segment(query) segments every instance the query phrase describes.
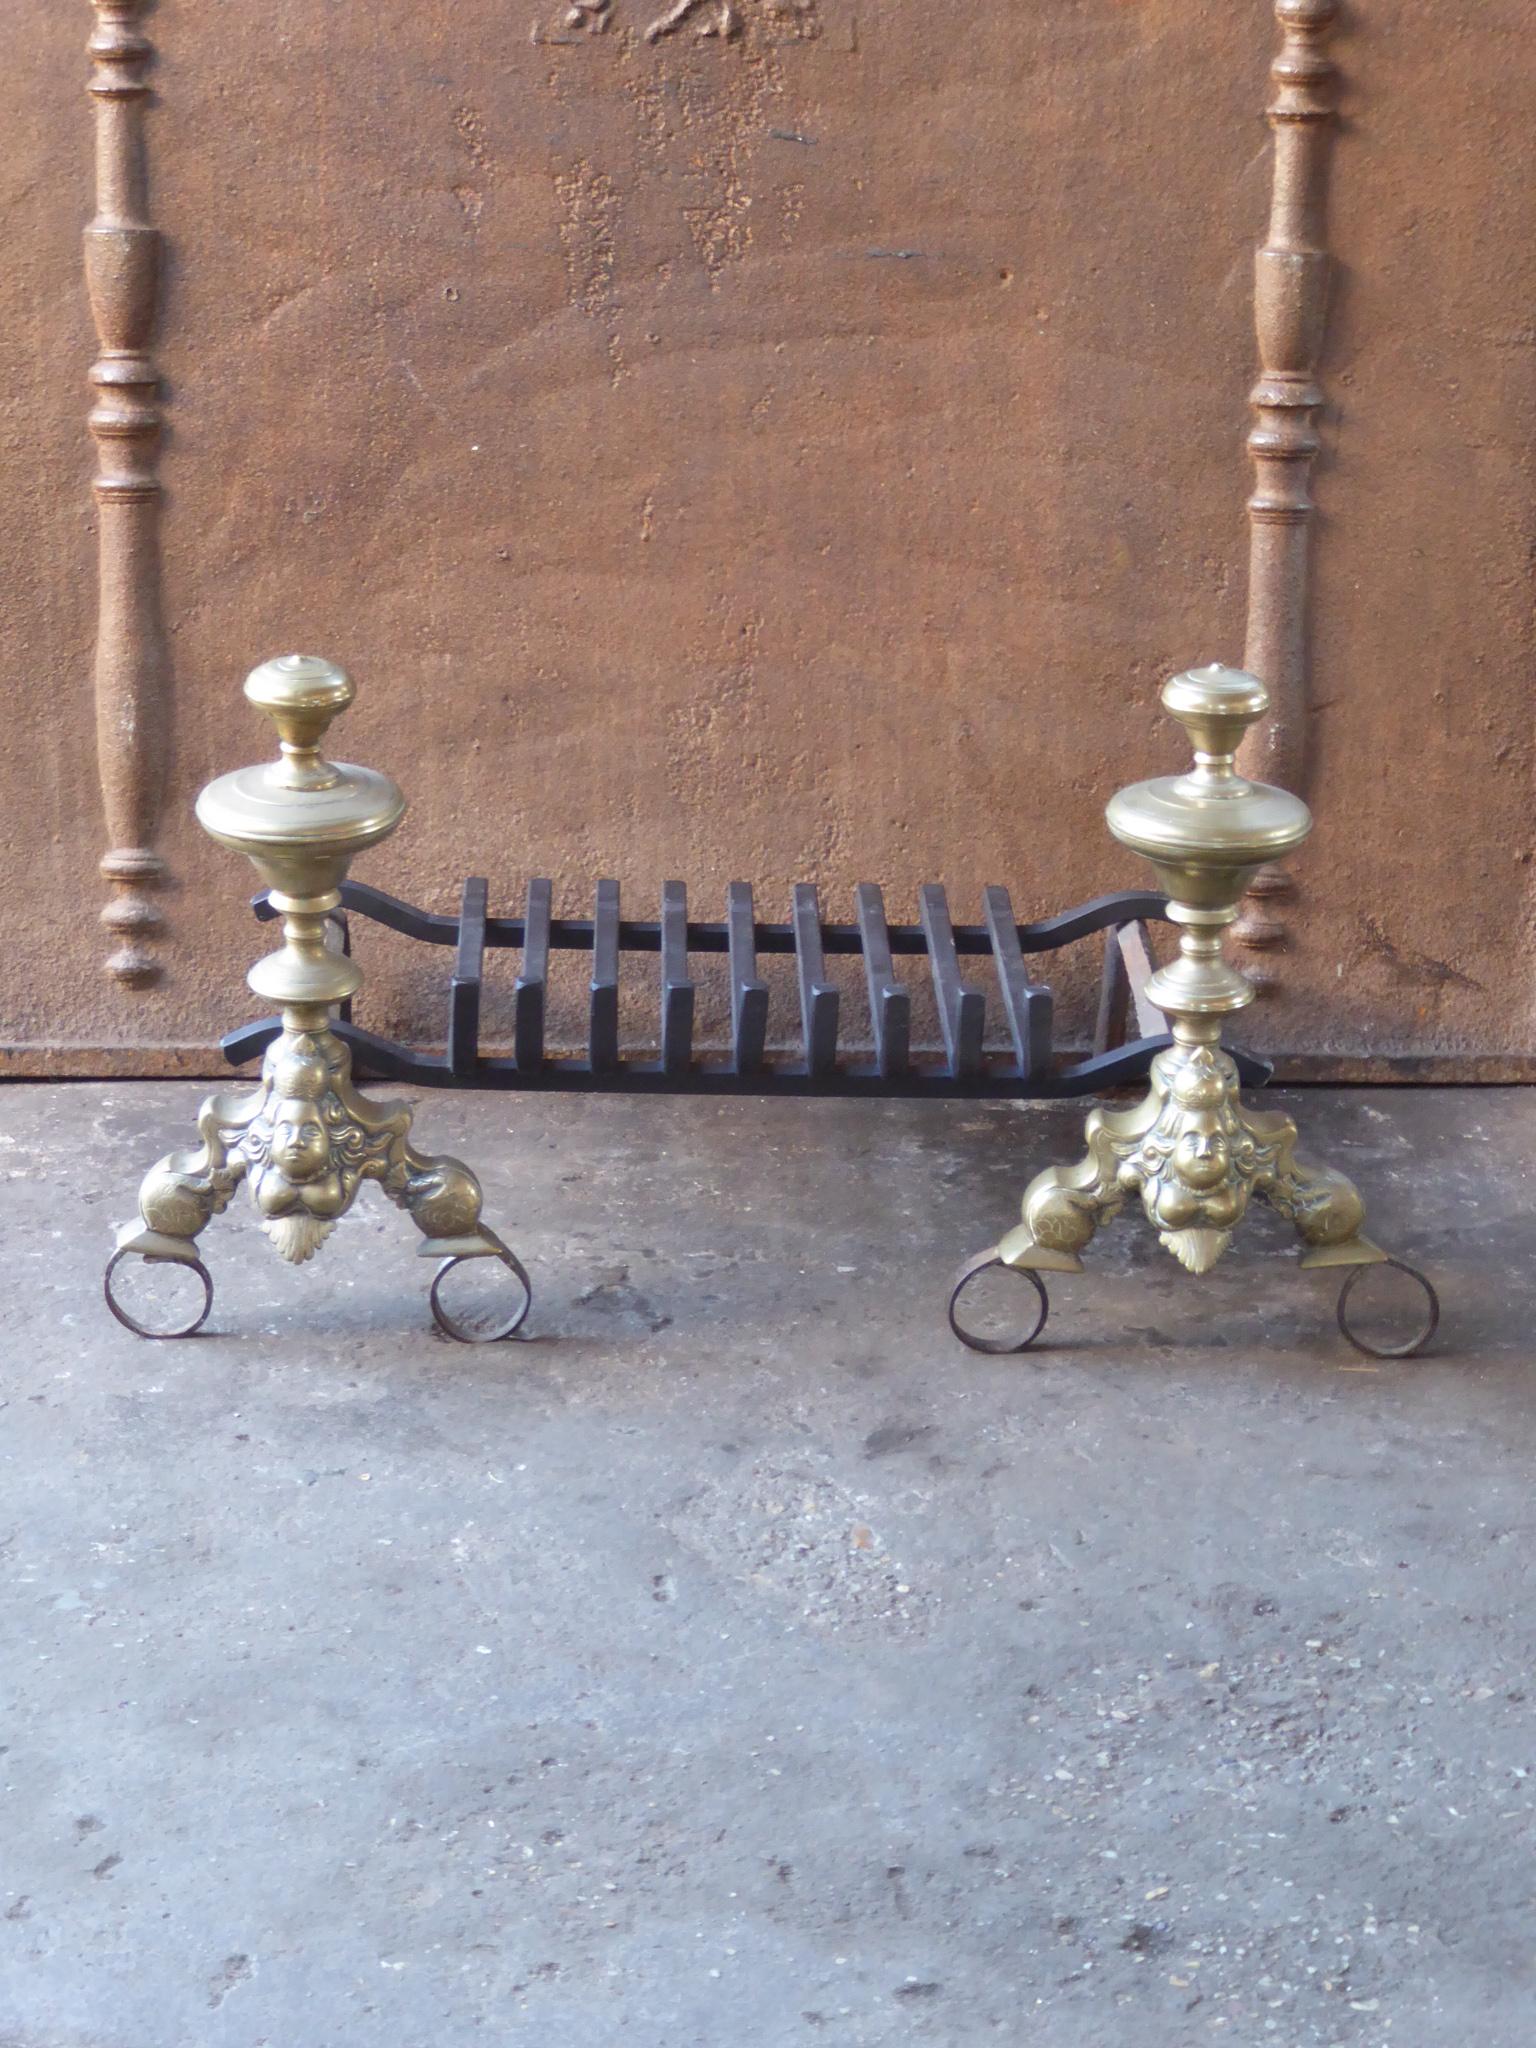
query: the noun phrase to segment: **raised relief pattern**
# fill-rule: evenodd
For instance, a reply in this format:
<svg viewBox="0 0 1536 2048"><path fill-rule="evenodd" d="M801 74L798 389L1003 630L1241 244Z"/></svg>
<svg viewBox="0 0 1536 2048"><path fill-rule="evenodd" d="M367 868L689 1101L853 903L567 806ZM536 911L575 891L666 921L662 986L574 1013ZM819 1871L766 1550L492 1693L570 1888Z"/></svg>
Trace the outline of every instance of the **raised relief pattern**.
<svg viewBox="0 0 1536 2048"><path fill-rule="evenodd" d="M743 38L754 23L773 40L812 40L820 33L819 0L675 0L645 22L640 36L645 43L656 44L683 33L701 41L731 42ZM625 0L568 0L551 23L534 23L533 38L538 43L571 42L634 26L626 20Z"/></svg>
<svg viewBox="0 0 1536 2048"><path fill-rule="evenodd" d="M1244 666L1263 680L1271 695L1271 717L1244 748L1244 765L1250 773L1304 790L1309 667L1308 626L1312 464L1319 447L1315 418L1325 396L1315 377L1326 324L1329 265L1325 234L1329 152L1335 117L1336 69L1325 46L1338 14L1338 0L1278 0L1275 10L1283 41L1270 71L1274 90L1267 112L1275 136L1271 214L1266 244L1256 252L1254 316L1261 372L1249 398L1255 420L1247 442L1256 475L1248 508L1251 528L1248 616ZM1265 954L1285 943L1284 907L1296 885L1278 866L1266 863L1251 882L1234 935L1241 944ZM1255 969L1251 978L1261 991L1274 984L1273 970Z"/></svg>
<svg viewBox="0 0 1536 2048"><path fill-rule="evenodd" d="M161 616L159 544L159 377L151 351L157 314L160 237L147 218L147 176L143 122L152 49L140 26L145 0L92 0L97 24L88 47L93 66L88 88L96 117L96 213L84 235L84 274L99 346L89 377L97 395L88 420L99 458L92 489L98 509L99 602L94 677L99 772L109 849L99 865L114 894L100 915L116 942L107 969L125 987L143 987L162 971L153 947L164 923L155 895L166 865L155 849L168 738L167 655Z"/></svg>

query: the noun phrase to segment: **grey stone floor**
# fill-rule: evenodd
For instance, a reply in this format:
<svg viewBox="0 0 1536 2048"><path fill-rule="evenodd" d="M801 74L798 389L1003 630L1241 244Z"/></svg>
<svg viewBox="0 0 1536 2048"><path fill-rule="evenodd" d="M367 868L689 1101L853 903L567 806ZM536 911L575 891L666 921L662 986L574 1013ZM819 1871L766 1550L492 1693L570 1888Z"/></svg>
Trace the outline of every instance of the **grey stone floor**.
<svg viewBox="0 0 1536 2048"><path fill-rule="evenodd" d="M903 2042L1521 2048L1536 2034L1533 1613L1531 1096L1512 1091L1294 1094L1312 1142L1369 1190L1376 1235L1431 1265L1447 1304L1437 1356L1372 1370L1337 1339L1327 1277L1299 1275L1267 1220L1209 1281L1192 1281L1124 1220L1057 1293L1053 1348L1026 1362L961 1353L941 1323L949 1270L1007 1224L1032 1166L1076 1149L1076 1109L428 1098L420 1134L473 1160L539 1287L532 1342L472 1351L431 1335L411 1227L371 1195L309 1268L283 1267L240 1204L210 1230L216 1333L177 1346L139 1343L104 1316L98 1271L145 1163L186 1136L197 1087L11 1086L0 1100L0 1218L7 1284L0 1402L0 2043L5 2048L442 2048L516 2039L554 2048L878 2048Z"/></svg>

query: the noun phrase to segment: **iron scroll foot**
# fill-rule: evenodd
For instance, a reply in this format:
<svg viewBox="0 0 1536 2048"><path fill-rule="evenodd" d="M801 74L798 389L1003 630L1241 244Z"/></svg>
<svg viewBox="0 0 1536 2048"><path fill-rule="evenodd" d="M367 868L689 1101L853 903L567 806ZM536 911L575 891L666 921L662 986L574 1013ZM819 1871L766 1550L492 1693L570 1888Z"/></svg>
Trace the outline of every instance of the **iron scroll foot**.
<svg viewBox="0 0 1536 2048"><path fill-rule="evenodd" d="M1049 1315L1050 1305L1045 1285L1036 1272L1022 1267L1008 1268L995 1251L986 1251L971 1259L961 1270L949 1297L948 1318L950 1329L960 1342L975 1352L994 1356L1017 1355L1032 1347L1043 1331ZM959 1306L963 1293L984 1273L995 1268L1015 1271L1031 1285L1037 1297L1035 1320L1022 1338L1008 1339L988 1337L965 1327L960 1319Z"/></svg>
<svg viewBox="0 0 1536 2048"><path fill-rule="evenodd" d="M457 1315L445 1305L442 1295L443 1284L451 1273L479 1254L459 1254L445 1259L435 1274L430 1287L429 1302L435 1322L444 1335L454 1341L478 1344L512 1339L521 1328L532 1306L532 1285L526 1270L513 1252L504 1246L492 1256L512 1274L521 1292L511 1310L494 1315L488 1327L464 1314Z"/></svg>
<svg viewBox="0 0 1536 2048"><path fill-rule="evenodd" d="M1420 1355L1433 1337L1439 1325L1440 1305L1437 1291L1424 1273L1403 1261L1390 1257L1371 1263L1399 1271L1407 1275L1421 1287L1426 1298L1425 1322L1413 1337L1398 1343L1378 1343L1365 1337L1349 1322L1348 1305L1355 1285L1369 1268L1364 1265L1355 1266L1345 1279L1337 1300L1336 1317L1340 1331L1355 1350L1368 1357L1379 1359L1408 1359Z"/></svg>
<svg viewBox="0 0 1536 2048"><path fill-rule="evenodd" d="M1041 1334L1049 1314L1049 1298L1041 1273L1082 1271L1081 1255L1100 1227L1117 1216L1126 1198L1117 1181L1113 1135L1132 1124L1140 1113L1094 1110L1087 1121L1087 1154L1074 1166L1048 1169L1038 1175L1025 1195L1022 1221L993 1248L974 1256L962 1269L947 1304L950 1329L969 1349L991 1355L1015 1354L1032 1346ZM1024 1337L1011 1341L985 1337L963 1326L958 1311L962 1296L981 1275L995 1267L1018 1274L1032 1286L1038 1298L1037 1318Z"/></svg>
<svg viewBox="0 0 1536 2048"><path fill-rule="evenodd" d="M212 1308L214 1288L208 1269L197 1255L175 1258L142 1252L129 1243L116 1250L108 1262L103 1275L103 1290L106 1304L116 1320L136 1335L153 1340L176 1339L192 1336L202 1328ZM174 1327L156 1328L138 1318L127 1308L114 1290L114 1277L121 1263L129 1257L139 1257L147 1264L177 1265L194 1272L202 1284L203 1300L201 1308L196 1315Z"/></svg>
<svg viewBox="0 0 1536 2048"><path fill-rule="evenodd" d="M441 1259L428 1293L433 1319L445 1336L465 1344L508 1340L521 1328L532 1306L532 1285L525 1268L507 1245L481 1221L482 1192L477 1177L463 1162L447 1156L427 1157L403 1142L397 1172L384 1178L385 1192L404 1210L423 1234L420 1257ZM511 1307L500 1306L471 1314L455 1312L444 1300L444 1285L452 1271L493 1260L516 1280L518 1293Z"/></svg>

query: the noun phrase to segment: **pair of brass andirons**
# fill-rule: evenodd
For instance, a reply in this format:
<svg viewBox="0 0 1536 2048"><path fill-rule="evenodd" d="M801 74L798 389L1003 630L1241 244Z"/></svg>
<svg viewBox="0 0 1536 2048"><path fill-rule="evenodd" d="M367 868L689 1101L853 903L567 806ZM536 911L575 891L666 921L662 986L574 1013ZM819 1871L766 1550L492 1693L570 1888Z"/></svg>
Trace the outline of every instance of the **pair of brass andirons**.
<svg viewBox="0 0 1536 2048"><path fill-rule="evenodd" d="M281 1007L283 1033L269 1048L254 1092L210 1096L199 1114L200 1149L167 1155L142 1182L139 1221L124 1227L106 1273L106 1299L119 1319L144 1336L188 1336L206 1320L214 1292L195 1239L246 1180L264 1229L287 1260L307 1260L350 1207L363 1180L375 1179L425 1235L421 1255L442 1260L430 1289L433 1314L445 1334L468 1342L511 1336L526 1317L532 1290L516 1255L480 1221L481 1187L459 1160L421 1155L410 1143L411 1105L371 1103L352 1086L350 1050L331 1029L335 1007L361 986L360 970L331 943L341 886L354 857L393 833L406 808L399 787L378 772L324 759L320 741L355 692L344 672L320 658L290 655L263 664L246 680L245 696L273 719L282 745L278 762L225 774L201 792L196 815L211 836L252 859L283 922L283 945L250 971L249 986ZM1340 1327L1355 1346L1376 1356L1411 1356L1434 1334L1439 1306L1429 1281L1364 1238L1362 1197L1342 1173L1299 1163L1292 1119L1243 1105L1236 1066L1221 1045L1222 1018L1253 1000L1252 985L1222 957L1222 937L1255 870L1298 848L1312 827L1300 799L1237 774L1233 756L1244 732L1267 708L1264 686L1243 672L1213 665L1173 677L1161 698L1195 745L1191 772L1139 783L1112 797L1106 816L1113 836L1152 862L1180 933L1180 955L1151 979L1146 994L1170 1019L1174 1044L1154 1057L1148 1096L1132 1110L1091 1112L1083 1162L1041 1172L1025 1192L1022 1223L964 1270L950 1300L950 1326L974 1350L1022 1351L1041 1334L1049 1306L1041 1273L1081 1271L1081 1254L1099 1228L1138 1195L1163 1244L1194 1274L1211 1270L1255 1195L1291 1223L1305 1247L1302 1264L1349 1269L1337 1304ZM1428 1297L1426 1325L1408 1344L1368 1344L1347 1322L1349 1294L1364 1269L1383 1264L1410 1273ZM177 1329L147 1328L114 1294L116 1269L129 1256L191 1268L203 1284L203 1309ZM1006 1342L969 1332L957 1318L963 1291L993 1266L1021 1273L1036 1291L1039 1314L1026 1336ZM451 1312L441 1292L448 1273L464 1260L499 1259L519 1283L515 1311L486 1328Z"/></svg>

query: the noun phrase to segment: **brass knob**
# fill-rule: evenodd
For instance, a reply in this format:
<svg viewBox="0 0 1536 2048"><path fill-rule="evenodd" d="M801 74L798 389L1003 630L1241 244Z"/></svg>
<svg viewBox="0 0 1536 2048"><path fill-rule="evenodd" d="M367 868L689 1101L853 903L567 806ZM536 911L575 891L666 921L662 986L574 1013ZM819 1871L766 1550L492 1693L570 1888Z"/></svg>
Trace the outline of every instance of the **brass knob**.
<svg viewBox="0 0 1536 2048"><path fill-rule="evenodd" d="M197 801L197 818L213 838L250 858L284 916L284 947L256 964L247 980L259 994L288 1006L339 1002L360 984L356 967L329 950L325 927L353 858L394 832L406 810L403 795L392 779L366 767L324 760L318 748L329 724L354 699L354 686L344 670L316 656L288 655L260 664L246 680L245 697L274 720L282 746L280 760L228 772L204 788Z"/></svg>
<svg viewBox="0 0 1536 2048"><path fill-rule="evenodd" d="M1153 863L1162 887L1173 903L1209 912L1228 910L1233 918L1246 881L1261 864L1285 857L1307 838L1313 821L1306 805L1291 793L1246 779L1235 768L1234 755L1246 729L1268 709L1268 694L1258 679L1239 670L1211 664L1172 677L1164 687L1160 700L1189 734L1195 753L1194 766L1183 774L1142 781L1118 792L1106 806L1106 820L1115 838Z"/></svg>
<svg viewBox="0 0 1536 2048"><path fill-rule="evenodd" d="M291 654L267 660L251 671L243 687L247 700L270 717L279 734L283 758L267 772L273 784L296 791L332 787L338 779L335 769L321 758L318 749L333 719L352 703L356 690L345 670L319 656Z"/></svg>

